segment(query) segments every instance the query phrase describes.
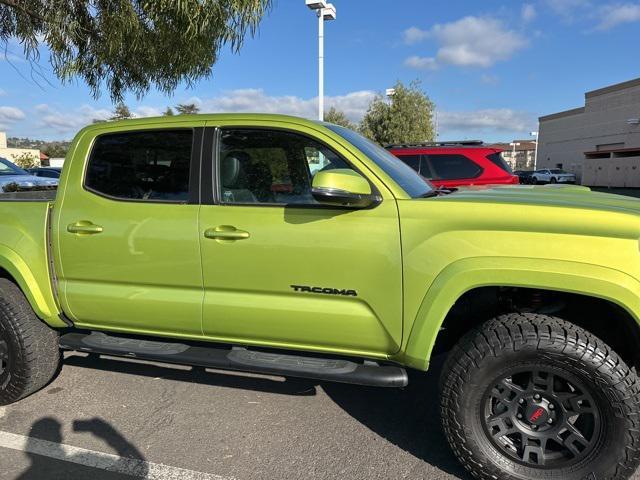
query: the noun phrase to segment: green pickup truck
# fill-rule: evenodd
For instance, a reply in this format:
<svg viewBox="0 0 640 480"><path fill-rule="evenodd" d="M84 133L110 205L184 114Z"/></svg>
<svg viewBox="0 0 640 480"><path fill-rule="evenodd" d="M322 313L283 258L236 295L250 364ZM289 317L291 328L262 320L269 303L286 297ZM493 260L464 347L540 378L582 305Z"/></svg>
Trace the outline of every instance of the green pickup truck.
<svg viewBox="0 0 640 480"><path fill-rule="evenodd" d="M434 356L449 352L441 374L442 427L455 454L470 472L481 479L629 479L640 461L640 384L634 367L640 363L640 201L573 186L512 186L452 191L437 190L394 156L352 131L339 126L279 115L223 114L143 119L97 124L83 129L72 142L57 192L16 191L0 194L0 405L15 402L45 386L56 375L64 349L224 369L382 387L406 387L408 369L425 372Z"/></svg>

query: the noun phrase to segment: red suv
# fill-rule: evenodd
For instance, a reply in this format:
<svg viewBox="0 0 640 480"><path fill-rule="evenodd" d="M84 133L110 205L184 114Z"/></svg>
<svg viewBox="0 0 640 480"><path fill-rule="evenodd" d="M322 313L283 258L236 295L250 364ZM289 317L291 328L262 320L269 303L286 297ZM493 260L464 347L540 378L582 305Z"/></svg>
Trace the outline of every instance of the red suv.
<svg viewBox="0 0 640 480"><path fill-rule="evenodd" d="M509 166L501 156L502 149L485 146L483 141L472 141L448 142L438 142L413 144L389 145L385 148L430 181L437 187L453 187L475 185L502 184L519 184L519 177L513 174Z"/></svg>

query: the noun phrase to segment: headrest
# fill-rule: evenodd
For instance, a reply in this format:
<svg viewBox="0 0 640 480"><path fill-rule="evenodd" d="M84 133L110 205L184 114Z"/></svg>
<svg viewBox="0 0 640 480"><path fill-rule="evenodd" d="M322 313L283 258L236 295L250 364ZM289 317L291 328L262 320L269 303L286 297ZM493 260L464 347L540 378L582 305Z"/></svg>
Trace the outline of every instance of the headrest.
<svg viewBox="0 0 640 480"><path fill-rule="evenodd" d="M235 186L242 170L250 161L250 157L247 153L240 151L234 151L228 153L224 158L221 163L220 176L221 174L221 182L224 187L230 188Z"/></svg>

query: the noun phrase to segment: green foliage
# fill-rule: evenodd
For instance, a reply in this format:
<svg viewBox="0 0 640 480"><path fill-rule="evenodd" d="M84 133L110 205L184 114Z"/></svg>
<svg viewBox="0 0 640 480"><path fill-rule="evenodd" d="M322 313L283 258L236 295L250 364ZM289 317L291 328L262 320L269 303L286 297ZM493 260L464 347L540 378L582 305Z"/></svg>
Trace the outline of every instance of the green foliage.
<svg viewBox="0 0 640 480"><path fill-rule="evenodd" d="M33 168L39 166L40 162L39 158L32 154L25 152L18 155L12 155L13 161L16 165L22 168Z"/></svg>
<svg viewBox="0 0 640 480"><path fill-rule="evenodd" d="M193 103L189 103L191 104L180 104L176 106L176 111L177 109L178 114L196 114L201 110Z"/></svg>
<svg viewBox="0 0 640 480"><path fill-rule="evenodd" d="M108 119L113 120L118 120L129 119L133 117L133 116L128 107L124 103L120 102L116 105L113 115ZM97 123L94 119L94 123Z"/></svg>
<svg viewBox="0 0 640 480"><path fill-rule="evenodd" d="M419 81L413 81L407 87L400 81L395 86L395 93L388 102L381 96L377 96L371 103L362 121L360 129L362 134L382 145L393 143L416 142L433 141L434 133L432 118L434 106L426 94L421 90Z"/></svg>
<svg viewBox="0 0 640 480"><path fill-rule="evenodd" d="M43 145L40 150L46 155L51 158L64 158L68 150L68 144L59 142L54 142Z"/></svg>
<svg viewBox="0 0 640 480"><path fill-rule="evenodd" d="M174 112L172 108L168 106L164 113L163 111L163 116L173 116L174 114Z"/></svg>
<svg viewBox="0 0 640 480"><path fill-rule="evenodd" d="M96 98L104 88L114 101L121 101L125 92L130 91L140 98L153 87L170 94L183 80L189 85L198 80L209 76L222 48L229 45L234 52L239 50L247 33L254 34L260 21L271 5L272 0L104 0L97 1L77 0L0 0L0 49L4 49L9 39L16 38L23 46L25 56L30 61L39 61L39 47L47 47L54 73L65 83L79 77L87 84Z"/></svg>
<svg viewBox="0 0 640 480"><path fill-rule="evenodd" d="M324 121L345 127L353 130L357 130L357 126L353 123L346 117L345 113L332 106L329 111L324 114Z"/></svg>

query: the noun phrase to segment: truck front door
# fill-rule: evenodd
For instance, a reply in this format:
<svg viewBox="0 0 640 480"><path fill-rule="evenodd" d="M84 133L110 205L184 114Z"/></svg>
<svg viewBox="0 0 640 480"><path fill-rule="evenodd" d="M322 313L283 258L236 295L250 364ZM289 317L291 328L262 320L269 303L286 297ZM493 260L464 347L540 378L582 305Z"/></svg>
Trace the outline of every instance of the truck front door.
<svg viewBox="0 0 640 480"><path fill-rule="evenodd" d="M339 209L318 204L311 195L311 179L319 169L354 168L354 158L329 138L275 128L229 128L217 130L217 150L209 155L203 150L203 170L209 157L214 167L211 177L204 175L203 182L213 182L213 195L201 211L200 219L205 295L203 314L203 333L213 339L242 343L354 353L387 354L398 350L401 339L402 316L401 301L401 259L398 215L395 200L382 184L378 187L384 200L373 209Z"/></svg>

